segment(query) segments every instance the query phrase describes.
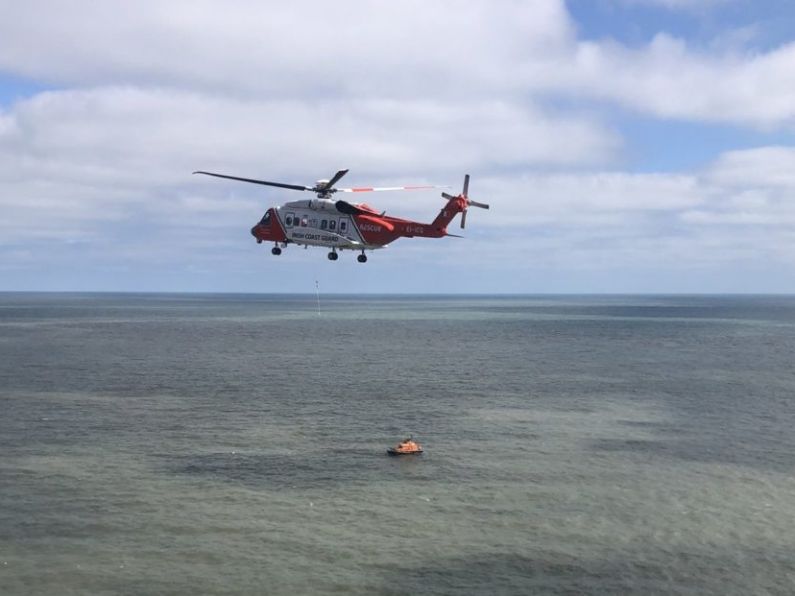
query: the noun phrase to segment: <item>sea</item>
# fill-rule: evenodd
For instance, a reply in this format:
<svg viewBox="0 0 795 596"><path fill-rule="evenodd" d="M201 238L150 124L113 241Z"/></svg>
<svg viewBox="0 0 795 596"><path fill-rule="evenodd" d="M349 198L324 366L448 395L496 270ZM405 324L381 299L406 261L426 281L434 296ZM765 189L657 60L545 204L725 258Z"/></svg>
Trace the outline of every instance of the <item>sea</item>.
<svg viewBox="0 0 795 596"><path fill-rule="evenodd" d="M437 595L447 594L795 594L795 296L408 296L2 293L0 297L0 594L95 594ZM386 449L410 435L425 448L420 456L389 457Z"/></svg>

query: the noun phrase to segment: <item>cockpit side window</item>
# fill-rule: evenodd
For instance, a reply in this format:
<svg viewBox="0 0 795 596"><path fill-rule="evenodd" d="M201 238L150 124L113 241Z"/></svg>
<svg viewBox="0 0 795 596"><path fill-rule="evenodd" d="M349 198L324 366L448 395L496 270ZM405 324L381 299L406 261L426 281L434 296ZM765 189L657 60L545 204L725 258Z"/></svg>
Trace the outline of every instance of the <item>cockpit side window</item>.
<svg viewBox="0 0 795 596"><path fill-rule="evenodd" d="M260 222L260 225L267 226L269 226L271 221L271 212L267 211L262 218Z"/></svg>

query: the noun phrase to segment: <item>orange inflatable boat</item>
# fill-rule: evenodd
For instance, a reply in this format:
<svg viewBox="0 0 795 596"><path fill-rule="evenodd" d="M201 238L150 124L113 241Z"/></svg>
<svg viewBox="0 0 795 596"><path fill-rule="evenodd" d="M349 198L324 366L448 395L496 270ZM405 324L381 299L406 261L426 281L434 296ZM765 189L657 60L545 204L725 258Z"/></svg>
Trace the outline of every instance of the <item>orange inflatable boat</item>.
<svg viewBox="0 0 795 596"><path fill-rule="evenodd" d="M404 440L394 447L387 449L387 453L394 456L401 455L418 455L423 452L422 447L410 437Z"/></svg>

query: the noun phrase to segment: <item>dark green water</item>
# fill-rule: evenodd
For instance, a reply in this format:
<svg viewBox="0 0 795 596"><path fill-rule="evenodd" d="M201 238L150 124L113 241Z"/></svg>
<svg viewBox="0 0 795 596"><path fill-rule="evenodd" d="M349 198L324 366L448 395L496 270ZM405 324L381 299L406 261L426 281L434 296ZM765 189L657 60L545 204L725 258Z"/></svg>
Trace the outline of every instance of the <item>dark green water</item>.
<svg viewBox="0 0 795 596"><path fill-rule="evenodd" d="M320 314L314 296L90 295L0 294L0 594L654 594L791 594L795 582L795 297L321 297ZM421 442L427 453L412 459L388 458L384 449L409 433Z"/></svg>

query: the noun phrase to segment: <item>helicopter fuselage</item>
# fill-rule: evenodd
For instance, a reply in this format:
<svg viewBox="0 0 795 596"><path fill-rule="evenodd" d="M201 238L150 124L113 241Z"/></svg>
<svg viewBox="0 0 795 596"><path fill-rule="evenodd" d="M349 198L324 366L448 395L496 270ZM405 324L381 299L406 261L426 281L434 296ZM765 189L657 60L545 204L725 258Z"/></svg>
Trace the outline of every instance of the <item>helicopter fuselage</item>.
<svg viewBox="0 0 795 596"><path fill-rule="evenodd" d="M260 221L250 231L259 242L294 243L300 245L329 247L337 249L372 250L386 247L391 242L401 237L441 237L446 235L446 222L442 225L427 224L383 215L364 204L352 205L356 210L346 209L347 213L339 209L335 201L328 199L313 199L289 202L269 209Z"/></svg>

